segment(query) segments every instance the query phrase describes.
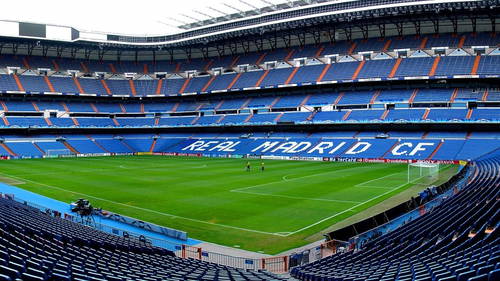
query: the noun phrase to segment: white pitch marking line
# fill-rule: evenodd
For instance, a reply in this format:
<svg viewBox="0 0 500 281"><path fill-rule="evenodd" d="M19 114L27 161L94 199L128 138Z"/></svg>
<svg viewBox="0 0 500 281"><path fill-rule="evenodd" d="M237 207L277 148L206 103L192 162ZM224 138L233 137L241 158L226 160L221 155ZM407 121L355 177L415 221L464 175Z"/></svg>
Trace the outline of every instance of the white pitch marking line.
<svg viewBox="0 0 500 281"><path fill-rule="evenodd" d="M249 194L262 196L266 196L279 197L292 199L307 200L322 201L331 202L350 203L355 203L353 204L362 203L359 201L339 200L333 199L312 198L308 197L303 197L291 196L275 194L270 194L254 192L242 191L235 191L231 190L231 192L235 192Z"/></svg>
<svg viewBox="0 0 500 281"><path fill-rule="evenodd" d="M82 195L91 198L114 204L132 208L157 214L173 218L178 218L200 223L219 226L223 227L251 232L270 235L285 237L286 236L279 233L274 233L256 230L227 225L223 224L213 223L201 220L165 213L145 208L130 205L110 200L94 196L79 192L68 190L60 187L49 185L26 179L21 178L16 176L10 176L10 177L30 182L54 189L72 193ZM7 176L9 175L1 173L0 174Z"/></svg>
<svg viewBox="0 0 500 281"><path fill-rule="evenodd" d="M94 161L109 162L121 161L122 159L120 158L132 158L135 160L151 160L152 156L151 158L147 157L133 156L122 155L120 156L106 156L84 157L79 157L78 160ZM197 162L203 162L202 158L186 158L182 160ZM73 158L56 158L51 160L55 161L59 160L60 161L64 161L70 159L75 159ZM163 156L164 158L162 159L173 159L167 156ZM230 160L222 159L218 161L224 162ZM159 159L160 157L156 158Z"/></svg>
<svg viewBox="0 0 500 281"><path fill-rule="evenodd" d="M284 181L289 181L297 179L304 178L302 177L294 178L290 179L287 177L294 175L292 174L288 174L282 177L283 182ZM341 167L349 167L352 165L346 164L344 165L337 165L335 166L336 168ZM305 176L305 177L319 175L324 173L319 173L321 174L317 174ZM338 170L335 170L326 172L325 173L335 172L333 171L340 171ZM360 167L351 167L353 168L347 168L349 169L358 168ZM342 171L347 169L341 169Z"/></svg>
<svg viewBox="0 0 500 281"><path fill-rule="evenodd" d="M370 199L366 201L360 203L343 211L334 214L319 221L308 226L302 228L298 230L294 231L287 235L285 236L289 236L307 229L317 225L333 218L344 213L351 211L356 208L365 204L381 197L398 189L406 185L407 184L403 184L377 196Z"/></svg>
<svg viewBox="0 0 500 281"><path fill-rule="evenodd" d="M287 236L291 233L289 232L278 232L275 234L279 234L285 236Z"/></svg>
<svg viewBox="0 0 500 281"><path fill-rule="evenodd" d="M281 232L273 233L238 227L221 224L214 223L170 214L135 206L130 205L102 198L68 190L55 186L53 186L22 178L17 176L7 175L9 174L0 173L6 176L23 180L55 189L77 194L83 195L88 197L115 204L150 212L166 216L173 218L178 218L210 225L215 225L223 227L241 230L251 232L284 237L287 237L294 234L314 226L339 215L351 211L357 207L369 202L395 190L407 184L399 186L384 193L378 196L368 200L360 203L350 208L323 219L315 223L295 231L291 232ZM246 193L239 190L243 190L255 187L267 185L282 182L280 181L251 186L238 189L230 190L232 192L237 192ZM338 172L342 171L355 169L359 169L359 167L354 167L352 168L332 171L291 179L292 180L320 175L333 172ZM287 233L286 235L283 233ZM85 159L89 158L82 158Z"/></svg>
<svg viewBox="0 0 500 281"><path fill-rule="evenodd" d="M295 231L287 235L288 236L302 231L319 224L323 222L333 218L341 214L352 211L354 209L364 204L374 200L394 191L408 184L409 183L406 183L391 189L384 193L379 195L359 204L338 213L334 214L315 223Z"/></svg>
<svg viewBox="0 0 500 281"><path fill-rule="evenodd" d="M391 187L387 187L371 186L363 186L360 188L371 189L369 188L374 189L378 189L387 190L393 188ZM360 186L355 186L358 187Z"/></svg>
<svg viewBox="0 0 500 281"><path fill-rule="evenodd" d="M12 185L22 185L27 183L18 179L14 179L13 177L2 177L0 180L1 181L7 184Z"/></svg>
<svg viewBox="0 0 500 281"><path fill-rule="evenodd" d="M338 170L333 170L316 174L308 175L291 179L288 179L284 180L283 178L292 175L290 174L283 177L282 176L282 180L260 184L239 188L237 188L229 191L233 192L236 192L253 188L257 187L270 185L273 184L280 183L284 181L293 181L295 180L307 178L314 177L321 175L335 173L344 172L350 170L354 170L363 168L367 168L365 167L353 167L351 168L344 169Z"/></svg>
<svg viewBox="0 0 500 281"><path fill-rule="evenodd" d="M95 173L102 172L111 172L115 170L116 169L113 165L113 167L109 167L96 169L79 169L78 172L88 173L95 172ZM141 170L148 171L153 171L162 169L177 166L174 164L166 164L164 165L159 165L142 168ZM26 176L47 175L57 175L61 173L59 172L53 172L49 173L27 173L19 175L15 175L18 176ZM123 165L119 165L118 168L125 170L133 170L138 168L136 167L130 167ZM199 169L209 167L207 166L209 165L205 164L204 165L193 167L186 167L186 169Z"/></svg>
<svg viewBox="0 0 500 281"><path fill-rule="evenodd" d="M369 185L367 186L365 184L372 182L389 177L398 174L402 174L400 173L395 173L387 175L378 178L363 182L356 185L354 186L356 187L376 187L381 188L388 189L388 187L372 186Z"/></svg>

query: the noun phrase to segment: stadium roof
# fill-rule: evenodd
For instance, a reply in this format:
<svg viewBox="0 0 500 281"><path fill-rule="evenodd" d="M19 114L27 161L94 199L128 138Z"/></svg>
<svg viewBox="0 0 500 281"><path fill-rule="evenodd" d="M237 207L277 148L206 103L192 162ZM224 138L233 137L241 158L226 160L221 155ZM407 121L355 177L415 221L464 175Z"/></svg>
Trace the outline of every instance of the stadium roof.
<svg viewBox="0 0 500 281"><path fill-rule="evenodd" d="M171 1L144 0L139 2L130 0L114 1L87 0L84 5L75 6L73 2L64 0L39 1L35 0L23 0L22 9L19 8L20 3L15 1L5 2L0 10L0 20L6 20L39 23L68 26L84 31L145 36L150 35L167 35L206 25L282 9L319 2L324 2L329 0L298 0L293 1L285 0L185 0L181 2Z"/></svg>
<svg viewBox="0 0 500 281"><path fill-rule="evenodd" d="M403 25L419 34L422 27L438 32L440 25L457 27L457 19L449 14L457 15L461 12L462 18L473 18L475 27L477 22L489 24L497 18L500 0L285 0L219 0L155 1L147 0L139 2L128 0L116 1L87 0L84 5L76 5L64 0L39 1L35 0L25 0L21 10L18 3L10 2L3 3L0 12L0 51L9 47L14 54L20 48L31 54L36 48L45 54L49 48L55 49L58 55L71 48L71 56L76 55L76 48L88 58L93 51L102 57L104 53L115 52L118 57L124 52L133 52L136 57L143 51L154 57L163 54L172 58L177 54L192 56L193 51L208 57L209 52L221 54L227 52L246 52L251 49L272 49L277 46L302 45L306 43L369 37L369 24L375 27L373 34L378 31L384 37L386 28L403 35Z"/></svg>
<svg viewBox="0 0 500 281"><path fill-rule="evenodd" d="M220 3L222 9L216 6L208 7L208 15L206 11L199 9L194 9L193 12L197 14L197 19L196 21L184 24L178 26L179 28L187 30L212 24L253 16L260 15L271 12L287 9L292 9L296 7L301 7L313 4L328 2L350 2L356 0L345 0L343 1L335 0L260 0L231 0ZM211 12L216 12L214 16ZM188 17L191 19L196 19L192 17Z"/></svg>

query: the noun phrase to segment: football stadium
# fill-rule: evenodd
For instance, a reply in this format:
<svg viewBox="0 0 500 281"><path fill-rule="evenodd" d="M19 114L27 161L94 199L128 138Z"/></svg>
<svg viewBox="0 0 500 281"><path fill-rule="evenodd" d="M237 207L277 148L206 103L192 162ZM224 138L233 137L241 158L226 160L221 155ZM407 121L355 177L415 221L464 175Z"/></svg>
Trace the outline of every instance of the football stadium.
<svg viewBox="0 0 500 281"><path fill-rule="evenodd" d="M12 2L0 14L0 281L152 281L171 280L236 281L278 280L301 281L452 281L500 281L500 17L500 0L266 0L168 1L67 3L59 1Z"/></svg>

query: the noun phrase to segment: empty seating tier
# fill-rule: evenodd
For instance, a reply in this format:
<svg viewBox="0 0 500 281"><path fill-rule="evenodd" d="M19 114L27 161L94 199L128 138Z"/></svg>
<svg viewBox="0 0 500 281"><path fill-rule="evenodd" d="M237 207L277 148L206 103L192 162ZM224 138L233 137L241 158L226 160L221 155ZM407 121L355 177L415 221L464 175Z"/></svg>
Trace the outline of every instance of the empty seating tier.
<svg viewBox="0 0 500 281"><path fill-rule="evenodd" d="M301 280L334 280L338 281L351 280L486 280L498 280L500 263L500 204L498 187L500 183L500 155L498 151L470 165L470 179L467 186L427 214L395 230L366 243L360 250L340 253L292 270L292 275Z"/></svg>
<svg viewBox="0 0 500 281"><path fill-rule="evenodd" d="M154 247L146 242L142 242L134 238L126 238L104 233L82 225L60 218L55 218L38 210L11 200L0 198L0 280L68 280L110 280L115 281L124 280L284 280L270 273L263 271L252 271L227 267L201 261L175 257L174 253L163 249Z"/></svg>

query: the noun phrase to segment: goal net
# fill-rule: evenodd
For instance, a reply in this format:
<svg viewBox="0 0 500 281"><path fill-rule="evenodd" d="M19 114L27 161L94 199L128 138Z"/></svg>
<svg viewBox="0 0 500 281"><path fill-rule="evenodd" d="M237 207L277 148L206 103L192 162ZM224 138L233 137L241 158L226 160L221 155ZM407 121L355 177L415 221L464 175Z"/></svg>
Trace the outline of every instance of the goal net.
<svg viewBox="0 0 500 281"><path fill-rule="evenodd" d="M431 184L438 180L439 174L439 164L431 163L419 162L415 162L417 163L412 163L408 165L408 183L423 184Z"/></svg>
<svg viewBox="0 0 500 281"><path fill-rule="evenodd" d="M63 157L76 156L76 154L70 150L68 149L48 149L50 150L46 150L46 157L51 158Z"/></svg>

